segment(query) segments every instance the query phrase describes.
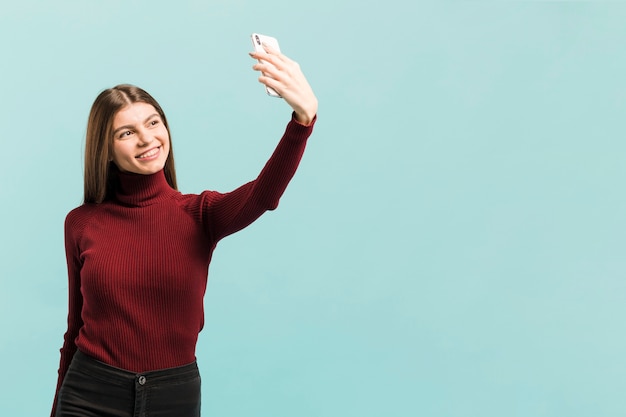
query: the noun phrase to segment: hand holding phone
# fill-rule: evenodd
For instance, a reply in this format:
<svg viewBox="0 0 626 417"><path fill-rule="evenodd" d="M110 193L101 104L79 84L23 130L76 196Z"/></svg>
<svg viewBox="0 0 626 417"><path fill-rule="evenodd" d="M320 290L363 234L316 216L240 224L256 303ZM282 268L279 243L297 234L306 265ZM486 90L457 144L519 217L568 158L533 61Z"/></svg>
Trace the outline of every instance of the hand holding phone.
<svg viewBox="0 0 626 417"><path fill-rule="evenodd" d="M265 44L269 46L276 51L280 52L279 44L276 38L269 36L253 33L251 36L251 38L255 51L265 53L265 50L263 44ZM279 98L281 97L273 88L266 86L266 91L268 95ZM259 62L270 65L272 65L266 61L260 59Z"/></svg>
<svg viewBox="0 0 626 417"><path fill-rule="evenodd" d="M293 109L295 120L304 125L312 123L317 113L318 103L314 93L298 63L281 53L276 39L265 35L253 33L251 37L255 51L249 54L259 62L253 66L254 70L263 72L258 80L265 85L267 93L273 97L282 97L287 104ZM266 52L264 45L268 48Z"/></svg>

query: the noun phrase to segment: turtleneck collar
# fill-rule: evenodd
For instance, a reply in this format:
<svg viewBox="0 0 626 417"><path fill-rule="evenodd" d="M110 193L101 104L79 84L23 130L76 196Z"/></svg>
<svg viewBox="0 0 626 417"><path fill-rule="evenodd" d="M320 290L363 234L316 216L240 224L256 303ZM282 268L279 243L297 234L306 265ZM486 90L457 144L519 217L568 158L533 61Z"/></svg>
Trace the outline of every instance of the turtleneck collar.
<svg viewBox="0 0 626 417"><path fill-rule="evenodd" d="M118 181L115 193L115 199L122 204L132 206L147 206L158 202L176 193L176 191L168 185L163 169L156 173L149 175L121 172L117 172Z"/></svg>

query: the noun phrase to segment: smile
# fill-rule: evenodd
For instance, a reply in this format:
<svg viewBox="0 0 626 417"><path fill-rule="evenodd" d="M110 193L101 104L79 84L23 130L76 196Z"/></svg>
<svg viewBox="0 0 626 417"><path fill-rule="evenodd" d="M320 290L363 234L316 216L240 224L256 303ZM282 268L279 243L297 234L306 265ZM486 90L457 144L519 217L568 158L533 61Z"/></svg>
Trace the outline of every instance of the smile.
<svg viewBox="0 0 626 417"><path fill-rule="evenodd" d="M140 155L136 156L136 159L144 160L147 159L151 159L157 156L160 152L161 147L156 147L158 148L154 148Z"/></svg>

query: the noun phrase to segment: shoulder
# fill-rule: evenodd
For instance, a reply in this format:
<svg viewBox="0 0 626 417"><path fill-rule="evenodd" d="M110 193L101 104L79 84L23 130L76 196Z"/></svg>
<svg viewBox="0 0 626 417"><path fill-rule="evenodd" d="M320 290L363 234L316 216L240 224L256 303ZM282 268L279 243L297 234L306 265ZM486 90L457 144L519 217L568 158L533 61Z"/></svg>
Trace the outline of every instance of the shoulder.
<svg viewBox="0 0 626 417"><path fill-rule="evenodd" d="M105 203L98 204L86 203L71 210L66 216L66 222L69 221L77 220L86 216L90 216L93 212L97 210L100 205Z"/></svg>
<svg viewBox="0 0 626 417"><path fill-rule="evenodd" d="M100 204L92 204L88 203L77 207L73 209L66 215L65 222L65 228L66 232L72 231L76 231L83 228L87 224L94 214L99 208Z"/></svg>

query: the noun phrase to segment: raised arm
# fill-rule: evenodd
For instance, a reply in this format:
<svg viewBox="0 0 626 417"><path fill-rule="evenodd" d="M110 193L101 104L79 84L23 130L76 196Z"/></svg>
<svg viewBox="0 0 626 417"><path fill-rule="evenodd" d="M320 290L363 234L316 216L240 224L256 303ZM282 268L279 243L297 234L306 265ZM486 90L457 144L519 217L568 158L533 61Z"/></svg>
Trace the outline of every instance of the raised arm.
<svg viewBox="0 0 626 417"><path fill-rule="evenodd" d="M307 139L312 132L316 117L318 102L298 63L265 45L266 52L251 52L251 57L269 62L254 64L253 69L263 72L258 81L278 91L293 110L292 119L287 126L284 134L273 153L256 179L229 193L224 194L208 191L203 193L201 205L203 223L214 242L247 226L266 211L275 209L281 197L298 166L305 148Z"/></svg>

